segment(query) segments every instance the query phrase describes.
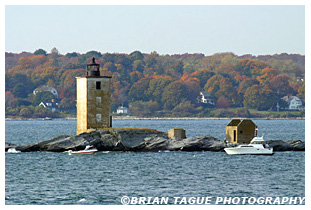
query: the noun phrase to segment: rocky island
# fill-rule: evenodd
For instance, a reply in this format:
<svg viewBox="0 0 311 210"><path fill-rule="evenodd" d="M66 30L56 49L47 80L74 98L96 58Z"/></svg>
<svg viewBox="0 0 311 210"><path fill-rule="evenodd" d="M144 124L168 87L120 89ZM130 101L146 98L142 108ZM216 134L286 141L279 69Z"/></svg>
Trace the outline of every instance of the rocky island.
<svg viewBox="0 0 311 210"><path fill-rule="evenodd" d="M77 150L83 150L87 145L91 145L95 147L100 151L117 151L148 152L154 152L166 150L171 151L207 151L220 152L224 151L225 146L224 142L211 136L198 136L177 140L168 137L167 133L166 133L152 129L134 128L108 128L89 132L85 132L78 135L62 135L57 137L26 145L16 145L8 143L5 144L5 148L6 152L10 148L14 148L19 151L24 152L46 151L51 152L62 152L70 150L76 151ZM298 140L282 141L284 140L268 140L267 143L274 148L274 151L305 151L305 142Z"/></svg>

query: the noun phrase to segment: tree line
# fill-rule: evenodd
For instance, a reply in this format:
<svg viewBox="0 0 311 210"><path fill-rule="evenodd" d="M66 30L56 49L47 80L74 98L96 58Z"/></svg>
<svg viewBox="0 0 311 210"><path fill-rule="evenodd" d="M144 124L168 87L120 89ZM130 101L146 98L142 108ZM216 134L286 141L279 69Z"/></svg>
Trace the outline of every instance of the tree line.
<svg viewBox="0 0 311 210"><path fill-rule="evenodd" d="M37 107L39 101L54 99L58 101L60 110L64 113L69 112L75 109L76 91L76 81L75 77L85 75L86 65L91 62L92 57L96 57L96 62L101 65L101 75L111 75L111 98L112 102L111 109L115 112L118 106L123 105L129 107L133 115L142 116L211 116L214 110L236 109L243 112L248 109L263 110L274 110L278 106L285 107L286 103L280 99L284 96L299 96L304 103L305 67L304 55L295 54L282 54L257 56L249 55L238 56L232 53L219 53L208 56L199 53L193 54L160 55L156 52L144 53L137 51L128 54L114 53L103 53L95 51L90 51L84 54L74 52L63 55L59 53L55 47L48 53L43 49L39 49L32 53L28 52L18 53L5 53L5 95L6 115L30 117L37 116L59 116L59 113L52 113ZM53 86L58 92L58 98L49 93L34 95L32 90L43 85ZM201 91L208 91L215 102L214 106L199 103L198 98Z"/></svg>

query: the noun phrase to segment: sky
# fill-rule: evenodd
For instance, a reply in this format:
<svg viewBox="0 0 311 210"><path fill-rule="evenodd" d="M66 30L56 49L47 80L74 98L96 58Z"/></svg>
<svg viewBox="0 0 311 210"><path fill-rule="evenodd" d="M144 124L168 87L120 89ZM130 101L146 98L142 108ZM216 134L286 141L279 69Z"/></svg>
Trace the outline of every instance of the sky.
<svg viewBox="0 0 311 210"><path fill-rule="evenodd" d="M207 55L223 52L232 52L238 55L248 54L259 55L282 53L292 53L305 54L305 6L282 5L278 6L260 6L255 5L243 6L229 6L225 5L217 6L208 5L194 6L110 6L106 5L92 6L35 6L5 5L5 52L19 53L23 51L32 52L40 48L50 52L55 46L62 55L71 52L85 53L92 50L104 53L130 53L136 50L146 53L156 51L161 54L203 53Z"/></svg>

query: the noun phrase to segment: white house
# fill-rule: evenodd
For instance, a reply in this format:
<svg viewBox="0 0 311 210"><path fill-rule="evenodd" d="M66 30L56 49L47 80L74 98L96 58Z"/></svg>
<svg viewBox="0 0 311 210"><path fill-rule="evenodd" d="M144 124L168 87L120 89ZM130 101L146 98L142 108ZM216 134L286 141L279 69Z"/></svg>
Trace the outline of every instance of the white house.
<svg viewBox="0 0 311 210"><path fill-rule="evenodd" d="M53 112L55 112L58 108L58 102L57 104L53 98L51 102L42 102L37 106L43 106L41 107L47 108Z"/></svg>
<svg viewBox="0 0 311 210"><path fill-rule="evenodd" d="M119 108L118 106L117 113L118 114L129 114L130 112L128 108L126 107L120 106Z"/></svg>
<svg viewBox="0 0 311 210"><path fill-rule="evenodd" d="M202 91L201 90L200 95L198 99L198 102L204 103L206 104L215 105L215 103L211 96L211 92L206 91Z"/></svg>
<svg viewBox="0 0 311 210"><path fill-rule="evenodd" d="M285 96L281 98L283 99L281 100L285 100L283 101L287 102L288 106L288 109L291 110L303 110L302 102L299 97L295 96Z"/></svg>

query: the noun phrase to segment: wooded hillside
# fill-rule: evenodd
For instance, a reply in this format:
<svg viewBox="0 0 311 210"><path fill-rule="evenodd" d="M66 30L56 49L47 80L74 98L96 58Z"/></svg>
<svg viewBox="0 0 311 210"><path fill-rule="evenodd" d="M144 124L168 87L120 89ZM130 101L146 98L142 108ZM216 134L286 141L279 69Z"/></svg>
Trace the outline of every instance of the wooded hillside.
<svg viewBox="0 0 311 210"><path fill-rule="evenodd" d="M96 62L101 65L101 74L112 75L112 84L111 88L112 98L112 111L116 111L117 107L121 105L128 106L134 116L212 116L211 112L220 109L235 108L243 114L249 109L264 110L275 110L277 105L285 107L284 102L280 98L286 96L298 96L304 103L304 92L305 56L296 54L283 54L255 56L251 55L238 56L232 53L219 53L209 56L202 54L159 55L156 51L146 54L136 51L129 54L107 53L92 51L82 54L74 52L63 55L59 53L55 47L50 53L38 48L34 53L24 52L19 54L5 53L5 94L6 116L36 117L49 116L60 116L59 113L52 113L38 106L38 101L57 100L61 113L74 112L76 96L76 81L75 77L84 75L87 64L91 62L92 57L96 57ZM33 95L33 90L43 85L53 86L58 92L58 98L49 93ZM198 97L201 91L209 91L212 98L215 102L215 106L208 104L198 103Z"/></svg>

